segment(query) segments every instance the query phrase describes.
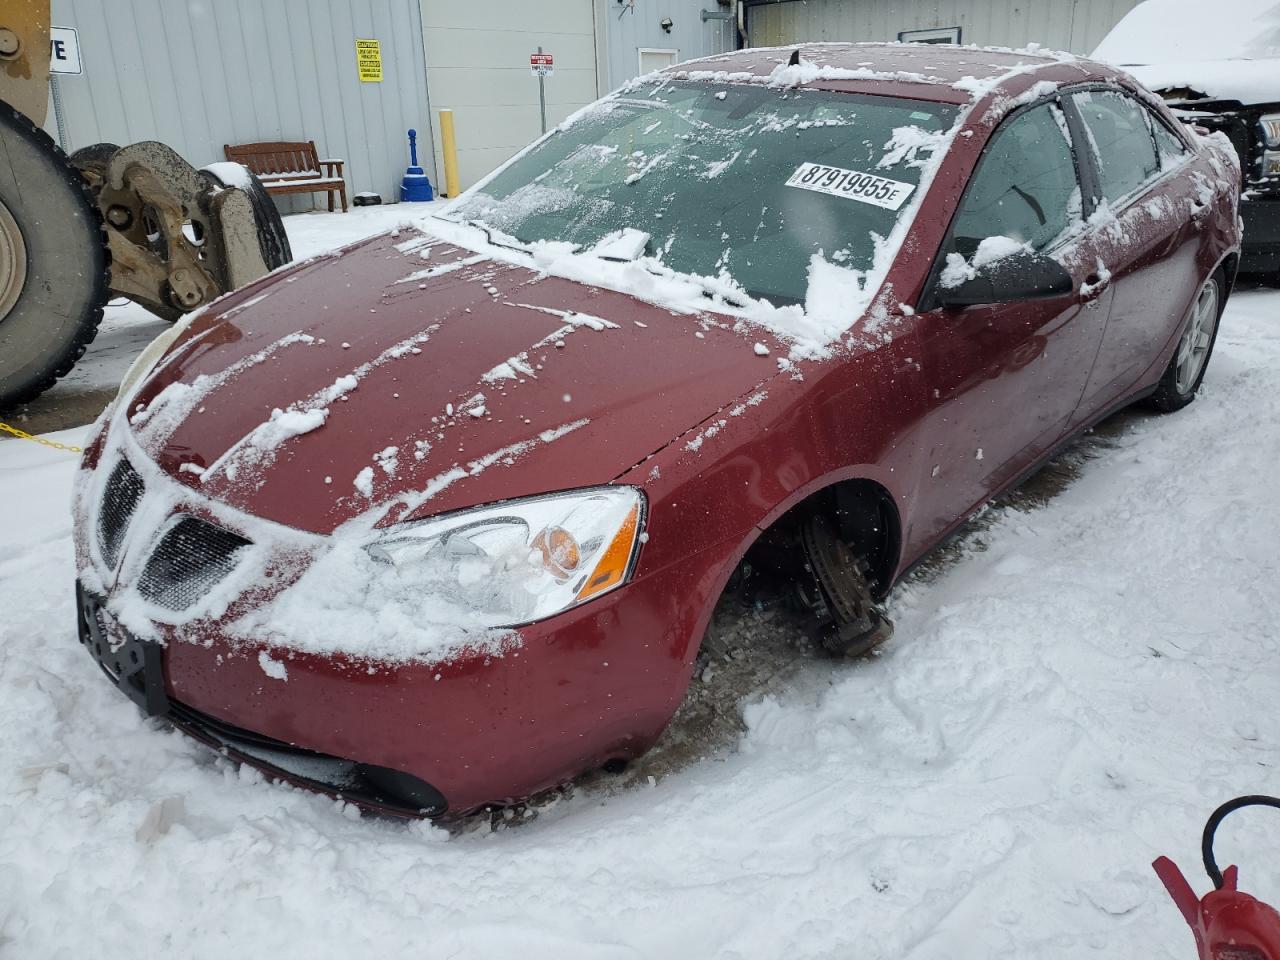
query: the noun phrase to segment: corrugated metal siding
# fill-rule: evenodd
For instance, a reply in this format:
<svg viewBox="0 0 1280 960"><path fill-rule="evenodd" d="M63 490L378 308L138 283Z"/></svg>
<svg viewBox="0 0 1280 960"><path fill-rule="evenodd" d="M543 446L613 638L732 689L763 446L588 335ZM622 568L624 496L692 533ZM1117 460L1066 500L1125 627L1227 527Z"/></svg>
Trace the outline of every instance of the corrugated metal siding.
<svg viewBox="0 0 1280 960"><path fill-rule="evenodd" d="M540 47L554 56L554 74L544 81L548 128L596 98L597 76L594 0L557 0L553 3L524 0L483 0L469 3L456 0L420 0L425 29L429 81L434 108L453 109L461 187L467 188L540 135L539 86L529 67L529 55Z"/></svg>
<svg viewBox="0 0 1280 960"><path fill-rule="evenodd" d="M406 129L419 129L420 159L435 183L421 22L417 0L53 0L53 23L78 29L84 70L83 76L65 76L59 80L70 148L106 141L122 144L149 139L164 141L196 166L223 160L223 145L264 140L315 140L320 157L344 157L349 193L372 189L387 199L398 199L400 179L408 163ZM380 83L361 83L357 78L354 42L358 38L381 40L384 80ZM280 198L282 205L306 205L306 200Z"/></svg>
<svg viewBox="0 0 1280 960"><path fill-rule="evenodd" d="M712 0L637 0L620 3L616 0L596 0L602 7L602 18L607 36L608 64L608 82L604 92L616 88L639 74L639 48L676 49L680 61L706 56L734 49L736 29L732 21L710 20L702 23L699 12L704 9L717 13L730 12ZM664 31L659 24L666 17L673 21L671 33Z"/></svg>
<svg viewBox="0 0 1280 960"><path fill-rule="evenodd" d="M1047 47L1087 55L1123 15L1137 5L1138 0L783 0L749 6L748 27L751 46L777 46L795 42L827 40L856 41L897 40L899 31L961 26L963 43L1018 47L1034 41Z"/></svg>

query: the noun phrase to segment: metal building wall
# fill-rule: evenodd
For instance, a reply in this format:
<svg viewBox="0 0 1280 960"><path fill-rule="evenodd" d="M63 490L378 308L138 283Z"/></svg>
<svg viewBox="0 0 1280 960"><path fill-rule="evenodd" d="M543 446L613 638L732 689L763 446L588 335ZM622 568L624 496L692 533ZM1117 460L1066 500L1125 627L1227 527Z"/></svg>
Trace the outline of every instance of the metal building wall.
<svg viewBox="0 0 1280 960"><path fill-rule="evenodd" d="M962 27L962 43L1018 47L1034 41L1047 47L1087 55L1119 19L1137 4L1138 0L780 0L750 5L748 12L748 28L751 46L774 46L803 41L836 40L850 41L897 40L899 31L956 26Z"/></svg>
<svg viewBox="0 0 1280 960"><path fill-rule="evenodd" d="M678 50L677 62L735 49L736 26L732 20L701 20L701 13L704 9L716 14L732 14L731 8L719 6L714 0L597 0L599 21L598 32L604 33L607 52L607 74L600 93L614 89L639 74L639 52L641 48ZM670 33L662 29L661 20L669 17L673 23Z"/></svg>
<svg viewBox="0 0 1280 960"><path fill-rule="evenodd" d="M425 30L428 76L433 108L454 110L460 183L464 190L541 135L539 85L530 68L529 57L540 46L554 57L554 73L544 81L548 128L597 97L597 53L594 0L421 0L421 15Z"/></svg>
<svg viewBox="0 0 1280 960"><path fill-rule="evenodd" d="M408 163L406 129L416 127L420 134L420 161L435 182L422 33L417 0L52 0L53 23L78 29L84 75L59 78L64 121L71 150L104 140L121 144L147 139L164 141L196 166L223 160L223 144L268 140L315 140L319 156L345 158L349 193L373 189L387 199L398 199L399 181ZM381 40L384 81L361 83L357 76L354 42L356 38ZM279 198L282 206L306 205L307 199Z"/></svg>

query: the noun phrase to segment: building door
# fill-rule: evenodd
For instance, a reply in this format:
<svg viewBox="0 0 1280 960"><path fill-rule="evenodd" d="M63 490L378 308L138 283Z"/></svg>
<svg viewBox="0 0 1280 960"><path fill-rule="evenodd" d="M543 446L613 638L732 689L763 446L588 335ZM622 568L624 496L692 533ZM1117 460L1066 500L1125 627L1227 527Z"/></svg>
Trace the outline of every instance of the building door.
<svg viewBox="0 0 1280 960"><path fill-rule="evenodd" d="M448 3L441 0L422 0L421 5L429 89L433 109L453 109L461 187L466 189L541 135L539 84L530 67L530 55L542 50L553 57L553 72L543 81L548 130L597 97L596 19L593 0L558 0L554 3L536 3L525 0L487 0L470 3ZM432 124L438 126L438 115L432 115Z"/></svg>

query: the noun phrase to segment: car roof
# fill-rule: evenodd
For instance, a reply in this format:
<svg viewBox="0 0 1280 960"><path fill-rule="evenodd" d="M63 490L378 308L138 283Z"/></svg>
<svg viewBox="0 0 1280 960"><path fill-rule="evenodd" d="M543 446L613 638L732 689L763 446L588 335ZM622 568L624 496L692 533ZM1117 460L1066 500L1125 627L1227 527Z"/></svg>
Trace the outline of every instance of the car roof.
<svg viewBox="0 0 1280 960"><path fill-rule="evenodd" d="M966 103L1000 89L1015 96L1036 81L1076 82L1089 79L1112 79L1114 69L1067 54L1033 48L1018 50L1006 48L891 42L853 43L821 42L766 48L750 48L690 61L665 69L662 74L673 78L717 82L768 82L779 87L802 87L893 96L955 104ZM800 64L788 67L789 60L798 52Z"/></svg>

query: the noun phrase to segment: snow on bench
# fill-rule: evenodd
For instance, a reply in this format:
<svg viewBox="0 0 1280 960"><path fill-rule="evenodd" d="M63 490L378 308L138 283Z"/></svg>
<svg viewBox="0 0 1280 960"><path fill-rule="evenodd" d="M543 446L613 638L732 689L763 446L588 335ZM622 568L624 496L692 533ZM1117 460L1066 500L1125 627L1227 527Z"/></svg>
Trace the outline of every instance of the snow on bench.
<svg viewBox="0 0 1280 960"><path fill-rule="evenodd" d="M319 159L314 141L300 142L263 142L235 145L224 145L224 153L227 160L243 164L258 177L268 195L325 192L328 196L328 210L334 211L334 193L339 194L343 213L348 209L345 179L343 175L344 159Z"/></svg>

